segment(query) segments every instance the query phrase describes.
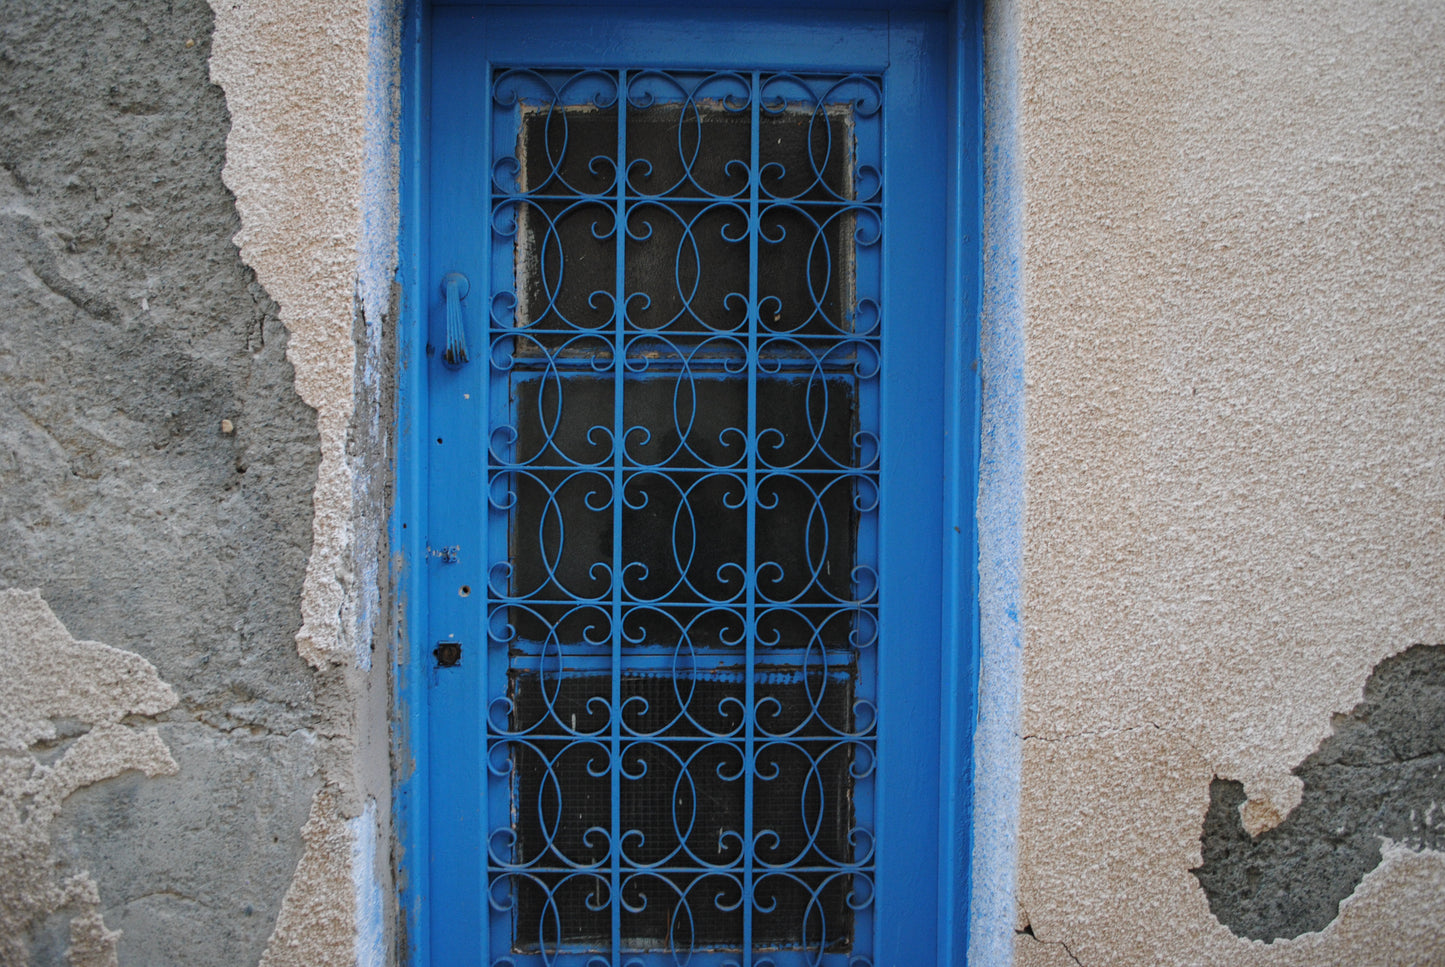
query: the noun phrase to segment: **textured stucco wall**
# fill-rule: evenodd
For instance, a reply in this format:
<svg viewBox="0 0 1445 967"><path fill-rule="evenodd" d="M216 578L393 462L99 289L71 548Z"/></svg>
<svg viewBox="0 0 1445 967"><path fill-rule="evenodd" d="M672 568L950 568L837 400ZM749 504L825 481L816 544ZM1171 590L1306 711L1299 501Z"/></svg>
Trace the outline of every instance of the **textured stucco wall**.
<svg viewBox="0 0 1445 967"><path fill-rule="evenodd" d="M384 574L389 438L386 341L395 241L395 8L380 0L349 5L237 2L208 7L205 0L52 0L8 4L0 21L0 530L0 809L0 964L384 964L389 887L389 662L370 660L378 637L388 634Z"/></svg>
<svg viewBox="0 0 1445 967"><path fill-rule="evenodd" d="M276 307L230 241L240 222L220 175L229 121L221 91L207 79L212 17L204 0L28 0L6 3L0 21L0 562L1 689L0 808L20 810L1 823L8 843L24 842L25 858L3 857L5 965L83 963L232 965L258 962L303 849L301 826L338 746L324 708L335 688L297 654L298 603L311 542L310 504L318 457L315 413L298 398Z"/></svg>
<svg viewBox="0 0 1445 967"><path fill-rule="evenodd" d="M990 6L993 117L1017 115L1017 152L991 141L991 290L985 337L984 606L996 663L984 670L985 764L1008 800L1013 642L1025 637L1016 953L1019 964L1410 964L1444 960L1445 860L1418 841L1390 842L1324 930L1268 945L1239 938L1215 916L1196 876L1207 815L1219 830L1233 780L1249 795L1240 818L1252 833L1280 824L1300 798L1295 768L1356 720L1371 671L1415 643L1445 642L1445 470L1442 453L1445 159L1445 11L1434 3L1184 4L1016 0ZM386 662L370 662L387 603L378 591L386 472L386 340L395 231L395 7L385 0L214 0L214 33L200 3L69 1L19 4L0 23L0 258L6 258L0 358L0 584L0 610L0 652L77 654L73 669L6 661L5 687L39 697L0 723L0 811L44 807L0 838L7 896L25 905L22 946L39 963L167 962L337 965L383 961L389 848ZM1010 814L1004 801L980 841L1006 873ZM1010 455L1027 439L1021 495ZM85 685L125 672L134 687ZM1010 551L1021 530L1024 571Z"/></svg>
<svg viewBox="0 0 1445 967"><path fill-rule="evenodd" d="M1328 927L1268 945L1238 938L1214 917L1196 876L1213 778L1243 783L1243 827L1256 835L1278 824L1300 801L1301 780L1292 773L1361 700L1364 685L1379 662L1418 643L1445 642L1445 86L1445 7L1433 2L1338 0L1311 4L1019 2L1019 142L1024 188L1027 483L1018 961L1025 964L1417 964L1445 962L1445 854L1392 842ZM1445 716L1438 704L1416 710L1426 720Z"/></svg>

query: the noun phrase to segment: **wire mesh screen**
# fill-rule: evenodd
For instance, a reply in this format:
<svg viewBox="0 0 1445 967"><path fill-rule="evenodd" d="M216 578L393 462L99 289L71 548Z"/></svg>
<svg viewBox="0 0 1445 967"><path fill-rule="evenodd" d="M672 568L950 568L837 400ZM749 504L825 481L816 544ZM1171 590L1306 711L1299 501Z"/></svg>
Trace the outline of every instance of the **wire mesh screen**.
<svg viewBox="0 0 1445 967"><path fill-rule="evenodd" d="M880 364L881 122L878 78L765 73L496 69L491 80L492 260L488 360L493 375L486 487L495 538L488 591L489 898L499 930L494 964L868 964L871 934L877 654L878 409Z"/></svg>

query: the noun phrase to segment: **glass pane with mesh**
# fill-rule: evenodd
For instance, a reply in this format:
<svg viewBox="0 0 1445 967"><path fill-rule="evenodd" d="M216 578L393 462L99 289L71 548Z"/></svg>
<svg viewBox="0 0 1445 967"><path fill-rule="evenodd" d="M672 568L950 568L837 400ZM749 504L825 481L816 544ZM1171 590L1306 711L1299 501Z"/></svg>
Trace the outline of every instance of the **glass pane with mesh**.
<svg viewBox="0 0 1445 967"><path fill-rule="evenodd" d="M873 876L873 782L876 744L879 284L881 233L879 80L859 75L494 70L491 186L494 265L488 352L494 383L487 494L500 542L488 589L489 636L507 671L489 684L488 775L511 806L488 840L488 897L510 920L509 956L559 964L595 952L800 951L812 962L865 955Z"/></svg>

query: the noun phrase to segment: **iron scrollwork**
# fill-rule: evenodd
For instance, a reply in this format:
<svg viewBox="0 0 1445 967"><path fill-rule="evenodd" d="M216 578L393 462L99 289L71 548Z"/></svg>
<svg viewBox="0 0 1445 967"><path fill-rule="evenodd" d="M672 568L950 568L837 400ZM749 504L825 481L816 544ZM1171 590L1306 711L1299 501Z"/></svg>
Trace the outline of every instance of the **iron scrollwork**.
<svg viewBox="0 0 1445 967"><path fill-rule="evenodd" d="M508 924L493 964L869 964L877 729L879 429L882 211L880 79L872 76L777 73L498 69L492 75L491 270L486 357L494 382L485 500L498 541L487 584L489 664L486 767L494 804L485 864L493 920Z"/></svg>

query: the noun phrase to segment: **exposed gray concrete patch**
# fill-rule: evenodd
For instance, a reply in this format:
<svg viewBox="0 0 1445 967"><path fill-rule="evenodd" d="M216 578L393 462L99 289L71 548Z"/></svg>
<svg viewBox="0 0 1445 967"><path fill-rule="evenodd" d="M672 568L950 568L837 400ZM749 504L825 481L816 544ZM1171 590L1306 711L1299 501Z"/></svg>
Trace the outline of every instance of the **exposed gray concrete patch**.
<svg viewBox="0 0 1445 967"><path fill-rule="evenodd" d="M1333 735L1295 770L1305 788L1300 805L1278 826L1252 839L1240 823L1239 808L1246 799L1240 783L1214 779L1201 842L1204 861L1194 872L1207 893L1213 913L1236 934L1266 941L1324 929L1367 873L1379 864L1384 840L1417 849L1445 850L1445 646L1417 646L1380 664L1365 686L1364 698L1349 715L1336 719Z"/></svg>
<svg viewBox="0 0 1445 967"><path fill-rule="evenodd" d="M114 966L117 932L107 929L99 912L99 895L93 880L82 871L61 882L51 848L52 828L66 798L81 788L135 769L151 776L175 774L178 767L153 727L137 728L120 722L131 715L152 717L174 706L178 697L144 658L97 642L74 640L37 592L0 590L0 962L17 967L30 962L26 936L36 923L66 905L76 908L70 924L71 962L76 967Z"/></svg>
<svg viewBox="0 0 1445 967"><path fill-rule="evenodd" d="M302 833L306 847L286 895L275 928L258 967L351 967L358 963L358 935L355 917L356 901L353 871L356 848L351 829L341 811L338 791L329 787L318 791Z"/></svg>
<svg viewBox="0 0 1445 967"><path fill-rule="evenodd" d="M1083 967L1218 965L1224 967L1320 967L1324 965L1421 965L1445 962L1445 936L1437 927L1445 918L1445 853L1384 844L1382 861L1341 906L1340 915L1322 931L1268 944L1236 937L1210 913L1206 896L1189 870L1199 864L1199 825L1209 794L1189 781L1205 763L1191 745L1166 730L1145 728L1024 743L1026 777L1049 785L1041 807L1036 800L1030 834L1021 840L1020 895L1030 929L1042 944L1064 944ZM1021 964L1025 961L1028 937L1015 936L1015 950ZM1109 838L1107 850L1091 845L1104 832Z"/></svg>
<svg viewBox="0 0 1445 967"><path fill-rule="evenodd" d="M178 695L178 706L159 715L158 730L181 772L149 781L134 772L82 788L65 799L49 841L61 882L87 872L122 963L228 967L257 963L302 848L300 829L319 781L320 761L345 752L343 716L323 721L319 681L295 650L300 595L310 543L311 501L319 453L314 413L298 398L275 305L230 242L240 221L219 174L229 122L222 93L207 77L212 17L205 0L12 0L0 18L0 537L0 587L37 588L71 633L144 656ZM33 963L62 964L78 906L35 925ZM38 753L49 767L75 737L74 725L60 721L57 744Z"/></svg>
<svg viewBox="0 0 1445 967"><path fill-rule="evenodd" d="M355 409L356 354L352 334L358 287L358 253L374 248L383 224L365 226L367 173L368 93L375 89L370 8L366 0L232 3L213 0L216 24L210 76L224 89L234 123L228 137L224 179L236 196L243 228L234 236L244 258L277 301L289 333L288 358L296 369L296 391L317 411L321 459L313 505L313 542L302 599L302 626L296 638L301 653L315 668L346 660L356 646L357 589L354 568L354 469L346 453ZM376 271L371 271L363 301L381 305Z"/></svg>
<svg viewBox="0 0 1445 967"><path fill-rule="evenodd" d="M76 793L67 800L55 838L55 851L66 868L84 866L104 888L102 909L108 926L123 931L118 951L122 964L253 964L260 958L303 847L300 831L318 787L326 740L305 730L281 735L242 727L227 733L196 722L163 722L159 731L180 767L177 779L147 783L132 774Z"/></svg>

